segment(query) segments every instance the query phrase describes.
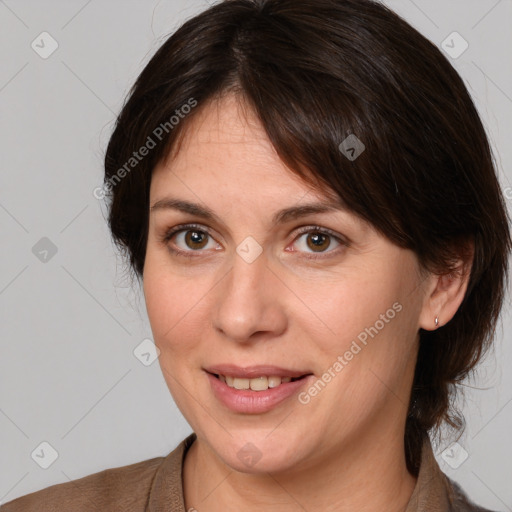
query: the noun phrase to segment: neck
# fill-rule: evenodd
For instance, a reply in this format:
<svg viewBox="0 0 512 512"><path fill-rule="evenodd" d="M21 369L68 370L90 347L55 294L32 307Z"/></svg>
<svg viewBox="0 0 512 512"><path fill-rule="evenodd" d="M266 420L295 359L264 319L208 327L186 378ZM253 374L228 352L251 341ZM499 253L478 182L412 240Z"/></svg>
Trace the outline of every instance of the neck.
<svg viewBox="0 0 512 512"><path fill-rule="evenodd" d="M243 473L233 470L221 461L199 437L191 446L185 458L183 473L186 510L207 510L213 512L240 509L247 512L258 511L295 512L299 510L329 511L334 510L341 512L385 510L392 512L403 512L406 508L417 480L407 471L404 450L403 435L394 435L374 427L363 437L359 431L356 439L350 440L335 451L331 450L328 456L309 461L308 465L281 472L254 474Z"/></svg>

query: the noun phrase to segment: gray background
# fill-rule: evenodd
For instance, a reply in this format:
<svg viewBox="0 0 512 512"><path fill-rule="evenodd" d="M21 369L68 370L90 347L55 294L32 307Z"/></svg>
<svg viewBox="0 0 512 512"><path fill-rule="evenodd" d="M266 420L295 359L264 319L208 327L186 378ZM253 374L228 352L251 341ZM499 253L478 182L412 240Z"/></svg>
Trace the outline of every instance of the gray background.
<svg viewBox="0 0 512 512"><path fill-rule="evenodd" d="M106 468L125 465L169 453L191 430L172 401L157 361L146 367L132 352L146 338L152 338L141 292L133 288L108 236L103 203L93 197L93 190L102 184L102 157L114 119L130 86L163 39L186 19L208 6L205 1L170 0L164 1L30 1L0 0L0 118L1 156L0 211L2 262L0 269L0 503L56 483L66 482ZM385 2L438 46L455 30L470 44L458 59L449 58L464 79L483 118L496 153L501 181L510 205L512 201L511 174L512 76L510 59L512 8L511 0L392 0ZM441 469L458 482L478 503L498 511L512 511L512 377L508 370L512 365L510 302L509 296L494 351L483 363L477 378L468 382L464 409L468 426L459 443L469 456L456 470L442 456L454 440L447 437L435 450ZM60 46L45 60L30 47L44 30L50 33ZM44 440L59 454L47 470L40 467L52 455ZM47 246L46 236L57 249L56 254L39 252ZM450 457L460 463L465 454L456 446Z"/></svg>

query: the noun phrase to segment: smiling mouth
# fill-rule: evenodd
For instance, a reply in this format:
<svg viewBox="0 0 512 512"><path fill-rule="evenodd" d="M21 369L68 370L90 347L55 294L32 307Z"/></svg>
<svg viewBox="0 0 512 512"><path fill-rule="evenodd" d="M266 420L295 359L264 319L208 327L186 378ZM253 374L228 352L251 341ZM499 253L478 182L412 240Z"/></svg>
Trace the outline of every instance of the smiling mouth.
<svg viewBox="0 0 512 512"><path fill-rule="evenodd" d="M264 391L278 387L287 383L297 381L302 379L312 374L306 374L299 377L291 378L293 377L267 376L261 376L253 378L242 378L219 374L210 374L226 384L228 387L239 390Z"/></svg>

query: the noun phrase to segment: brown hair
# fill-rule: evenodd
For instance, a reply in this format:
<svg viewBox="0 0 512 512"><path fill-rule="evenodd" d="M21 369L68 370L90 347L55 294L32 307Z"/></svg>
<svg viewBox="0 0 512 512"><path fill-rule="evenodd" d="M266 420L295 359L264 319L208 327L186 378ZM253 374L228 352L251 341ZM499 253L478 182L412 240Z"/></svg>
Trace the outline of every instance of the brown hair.
<svg viewBox="0 0 512 512"><path fill-rule="evenodd" d="M409 472L417 474L423 436L444 422L459 429L464 422L451 403L456 384L466 377L492 342L504 295L511 242L507 215L486 133L463 81L439 49L388 8L373 0L227 0L190 19L165 41L138 77L118 118L105 156L105 184L109 189L109 225L116 244L129 259L130 266L138 278L142 277L148 232L149 188L153 167L173 149L180 133L208 101L226 92L236 92L254 109L282 160L307 182L334 191L345 204L398 246L414 250L423 268L441 273L454 271L453 264L473 241L474 254L468 288L464 300L452 320L435 331L420 331L420 344L405 434L405 448ZM350 159L339 149L342 142L352 133L366 146L357 159ZM130 160L142 146L152 147L142 159ZM194 109L182 108L195 102L200 106Z"/></svg>

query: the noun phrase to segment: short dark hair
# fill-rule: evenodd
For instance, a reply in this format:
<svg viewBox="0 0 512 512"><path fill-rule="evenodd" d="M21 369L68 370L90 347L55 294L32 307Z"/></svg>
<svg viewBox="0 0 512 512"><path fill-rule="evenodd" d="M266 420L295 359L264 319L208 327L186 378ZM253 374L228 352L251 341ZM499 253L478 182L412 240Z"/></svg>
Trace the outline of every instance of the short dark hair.
<svg viewBox="0 0 512 512"><path fill-rule="evenodd" d="M464 421L451 402L458 383L466 377L492 343L505 292L510 244L509 222L486 132L463 81L440 50L389 8L373 0L228 0L212 6L183 24L157 51L136 80L119 115L105 155L105 183L108 187L109 225L114 240L138 278L142 278L148 233L149 190L153 168L175 149L178 136L203 107L225 93L236 93L255 111L279 155L295 174L326 192L331 190L352 210L398 246L413 250L423 268L441 274L455 271L454 261L468 258L468 246L475 244L468 288L461 306L451 321L434 331L420 330L420 344L405 431L405 450L409 472L417 474L423 437L444 422L460 430ZM364 143L364 151L355 159L346 157L339 145L351 134ZM130 158L151 140L155 146L144 157L131 162ZM198 104L185 115L183 105Z"/></svg>

